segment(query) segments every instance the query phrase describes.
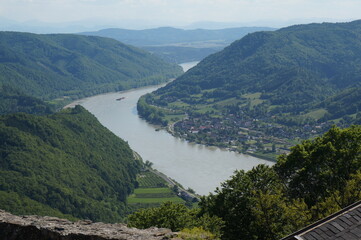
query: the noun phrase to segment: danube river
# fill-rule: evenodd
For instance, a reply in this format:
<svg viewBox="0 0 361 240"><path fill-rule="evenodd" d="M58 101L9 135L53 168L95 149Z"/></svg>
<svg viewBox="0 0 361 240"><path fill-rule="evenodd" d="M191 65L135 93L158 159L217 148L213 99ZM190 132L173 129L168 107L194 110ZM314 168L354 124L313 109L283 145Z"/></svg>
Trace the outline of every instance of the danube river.
<svg viewBox="0 0 361 240"><path fill-rule="evenodd" d="M154 86L129 91L99 95L81 100L77 102L83 106L96 116L101 123L114 133L129 143L130 147L141 155L144 161L149 160L154 164L153 167L180 183L186 188L189 187L195 190L198 194L205 195L219 187L220 183L228 179L236 169L241 169L248 170L258 164L262 163L270 165L274 163L253 157L197 144L193 144L181 139L175 138L164 130L156 131L156 127L139 118L137 114L136 104L140 96L153 91L161 86ZM196 62L181 64L185 71L196 64ZM125 98L118 102L117 99L121 97Z"/></svg>

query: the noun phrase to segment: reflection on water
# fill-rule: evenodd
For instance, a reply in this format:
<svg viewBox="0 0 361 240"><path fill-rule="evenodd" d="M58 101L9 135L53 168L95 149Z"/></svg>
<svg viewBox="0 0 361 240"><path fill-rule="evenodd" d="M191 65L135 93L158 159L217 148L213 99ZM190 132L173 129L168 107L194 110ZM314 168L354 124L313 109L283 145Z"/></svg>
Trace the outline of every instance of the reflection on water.
<svg viewBox="0 0 361 240"><path fill-rule="evenodd" d="M153 167L179 182L185 187L190 187L200 194L207 194L214 191L219 184L229 178L236 169L243 169L248 170L259 163L272 164L271 162L266 161L250 156L235 153L213 147L207 147L202 145L190 143L184 140L176 138L172 136L164 130L159 131L155 131L156 128L138 117L136 108L136 104L139 97L155 90L160 86L156 87L150 87L118 93L112 93L83 99L79 102L82 105L97 117L100 122L114 133L128 142L132 149L139 153L142 157L144 161L148 160L154 163ZM126 98L120 101L115 100L121 96Z"/></svg>

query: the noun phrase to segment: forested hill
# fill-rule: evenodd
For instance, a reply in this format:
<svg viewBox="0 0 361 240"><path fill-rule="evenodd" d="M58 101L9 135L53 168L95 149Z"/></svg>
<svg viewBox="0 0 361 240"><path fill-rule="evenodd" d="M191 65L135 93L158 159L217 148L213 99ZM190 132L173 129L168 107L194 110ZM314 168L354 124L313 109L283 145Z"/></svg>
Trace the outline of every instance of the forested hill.
<svg viewBox="0 0 361 240"><path fill-rule="evenodd" d="M360 69L361 53L361 21L333 24L329 23L294 26L271 32L259 32L248 35L220 52L210 56L200 63L194 68L157 93L170 93L182 89L185 85L189 90L184 99L198 90L204 90L217 89L219 98L227 98L240 96L244 93L262 92L262 98L275 105L304 104L321 100L343 89L353 86L357 86L361 81ZM211 95L204 95L204 98L211 98Z"/></svg>
<svg viewBox="0 0 361 240"><path fill-rule="evenodd" d="M44 116L38 116L21 113L0 116L0 150L1 154L0 175L0 208L16 214L32 214L87 219L109 222L119 222L124 218L126 196L132 191L136 184L136 175L140 168L141 163L134 159L133 153L128 144L116 136L100 124L94 116L79 105L72 109L66 109L52 115Z"/></svg>
<svg viewBox="0 0 361 240"><path fill-rule="evenodd" d="M182 71L180 67L166 62L142 50L121 43L112 39L64 34L39 35L27 33L9 32L0 32L0 84L6 84L18 88L27 95L48 100L64 97L77 98L109 91L123 90L128 88L160 83L180 75Z"/></svg>
<svg viewBox="0 0 361 240"><path fill-rule="evenodd" d="M233 43L222 51L207 57L196 66L166 86L143 98L138 106L139 112L148 120L159 123L176 122L175 129L178 134L192 141L232 148L242 152L264 152L274 143L273 152L285 147L286 140L311 138L328 130L333 123L343 127L361 122L361 104L360 100L361 84L361 20L347 23L330 23L297 25L277 30L252 33ZM143 103L160 107L155 110ZM292 146L292 142L288 142L288 146ZM254 138L250 142L250 135Z"/></svg>

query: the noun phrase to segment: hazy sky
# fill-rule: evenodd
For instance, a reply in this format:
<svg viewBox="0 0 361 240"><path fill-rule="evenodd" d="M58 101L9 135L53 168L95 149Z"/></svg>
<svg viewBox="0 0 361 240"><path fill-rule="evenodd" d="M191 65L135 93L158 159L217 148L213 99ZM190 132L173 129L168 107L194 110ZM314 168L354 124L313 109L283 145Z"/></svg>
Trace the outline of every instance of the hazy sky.
<svg viewBox="0 0 361 240"><path fill-rule="evenodd" d="M297 20L301 22L310 21L314 19L319 22L322 21L345 21L357 19L361 19L361 0L0 0L0 17L18 21L27 21L34 20L51 23L68 22L87 20L97 21L111 23L115 24L127 20L139 20L140 23L144 23L167 26L173 25L183 26L195 22L203 21L224 22L255 23L269 22L272 26L272 21L277 22L285 22Z"/></svg>

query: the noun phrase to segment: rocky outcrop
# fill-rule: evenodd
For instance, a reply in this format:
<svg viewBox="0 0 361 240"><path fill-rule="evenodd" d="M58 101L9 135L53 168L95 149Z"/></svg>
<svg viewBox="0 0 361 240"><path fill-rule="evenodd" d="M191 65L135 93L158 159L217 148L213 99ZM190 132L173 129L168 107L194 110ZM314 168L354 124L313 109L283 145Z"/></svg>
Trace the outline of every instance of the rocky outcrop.
<svg viewBox="0 0 361 240"><path fill-rule="evenodd" d="M2 210L0 210L0 240L110 240L159 240L172 239L176 235L170 231L172 230L161 228L152 228L141 230L133 228L129 228L123 224L115 224L95 223L86 220L75 222L70 221L53 217L29 216L16 216Z"/></svg>

